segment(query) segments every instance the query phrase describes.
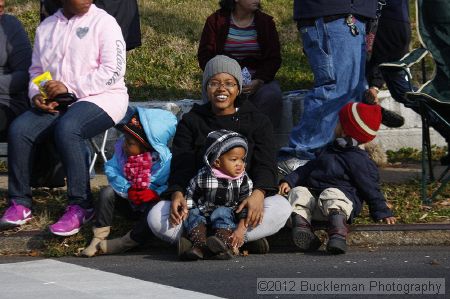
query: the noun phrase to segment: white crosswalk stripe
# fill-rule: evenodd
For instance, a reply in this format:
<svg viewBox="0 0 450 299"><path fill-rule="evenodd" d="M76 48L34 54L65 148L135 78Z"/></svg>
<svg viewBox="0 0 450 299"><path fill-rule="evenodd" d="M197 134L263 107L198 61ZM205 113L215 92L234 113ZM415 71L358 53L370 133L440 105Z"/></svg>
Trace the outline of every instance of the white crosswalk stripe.
<svg viewBox="0 0 450 299"><path fill-rule="evenodd" d="M124 276L49 259L35 261L5 264L0 264L0 298L5 299L13 299L44 298L48 299L57 298L70 299L93 298L97 299L104 298L112 299L157 298L183 298L187 299L202 298L220 298L214 296L155 283Z"/></svg>

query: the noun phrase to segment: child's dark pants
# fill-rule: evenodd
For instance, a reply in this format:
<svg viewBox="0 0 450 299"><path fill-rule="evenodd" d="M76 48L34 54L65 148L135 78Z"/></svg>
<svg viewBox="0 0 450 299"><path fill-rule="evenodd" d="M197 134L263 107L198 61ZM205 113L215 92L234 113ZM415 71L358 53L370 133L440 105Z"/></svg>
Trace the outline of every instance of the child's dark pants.
<svg viewBox="0 0 450 299"><path fill-rule="evenodd" d="M148 213L153 206L153 204L147 204L143 209L135 210L133 209L128 200L116 194L111 186L107 186L100 191L100 194L96 209L96 216L94 224L95 227L100 227L111 226L113 223L114 210L117 209L125 218L137 221L130 233L131 239L138 243L143 244L149 240L153 234L150 229L147 222L147 217Z"/></svg>

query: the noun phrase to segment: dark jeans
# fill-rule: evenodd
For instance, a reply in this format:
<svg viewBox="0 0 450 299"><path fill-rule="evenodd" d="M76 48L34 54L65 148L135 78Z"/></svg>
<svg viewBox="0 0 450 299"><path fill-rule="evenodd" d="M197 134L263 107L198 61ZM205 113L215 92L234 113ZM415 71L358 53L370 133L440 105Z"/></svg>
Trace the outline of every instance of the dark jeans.
<svg viewBox="0 0 450 299"><path fill-rule="evenodd" d="M111 226L113 223L113 215L116 208L124 217L137 221L130 233L131 239L138 243L143 244L150 239L153 234L150 229L147 222L147 217L148 213L153 206L148 204L141 210L133 210L133 209L127 199L123 198L116 194L111 186L107 186L100 191L99 199L96 208L96 216L94 224L95 227L102 227Z"/></svg>
<svg viewBox="0 0 450 299"><path fill-rule="evenodd" d="M16 114L8 107L4 105L0 104L0 142L6 142L8 129L10 125L16 116Z"/></svg>
<svg viewBox="0 0 450 299"><path fill-rule="evenodd" d="M279 123L281 118L282 106L282 92L279 83L276 81L272 81L267 83L262 86L253 94L247 98L263 113L268 116L271 121L273 126L276 127Z"/></svg>
<svg viewBox="0 0 450 299"><path fill-rule="evenodd" d="M88 102L82 101L73 105L64 113L52 114L34 109L28 110L15 119L10 127L8 137L8 187L9 199L27 207L31 207L31 197L30 178L35 146L50 135L54 137L55 143L67 177L67 191L69 204L76 204L84 208L90 208L92 204L92 196L90 188L89 163L89 154L86 148L86 140L99 134L112 127L114 123L110 116L95 104Z"/></svg>

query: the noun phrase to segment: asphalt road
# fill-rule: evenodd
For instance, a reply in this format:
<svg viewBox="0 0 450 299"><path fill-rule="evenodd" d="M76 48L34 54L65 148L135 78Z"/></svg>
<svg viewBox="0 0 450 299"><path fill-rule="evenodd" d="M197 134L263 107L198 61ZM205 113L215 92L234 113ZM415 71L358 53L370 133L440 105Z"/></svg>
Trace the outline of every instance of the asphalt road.
<svg viewBox="0 0 450 299"><path fill-rule="evenodd" d="M322 252L311 254L279 252L266 255L251 255L244 257L238 257L229 261L211 261L181 262L177 260L174 250L169 249L165 252L158 251L138 252L112 256L101 256L93 258L64 257L55 260L62 262L99 270L173 287L226 298L294 298L299 296L272 294L274 295L257 295L257 278L354 278L392 278L393 282L396 278L444 278L450 283L450 247L385 247L376 249L351 248L346 255L332 256ZM361 295L340 295L320 296L316 295L300 296L303 298L385 298L386 295ZM0 260L0 264L31 260L26 257L8 257L2 256ZM450 298L450 290L448 286L445 295L439 295L438 298ZM397 295L396 298L411 297ZM430 297L421 295L417 298ZM154 298L150 294L148 298Z"/></svg>

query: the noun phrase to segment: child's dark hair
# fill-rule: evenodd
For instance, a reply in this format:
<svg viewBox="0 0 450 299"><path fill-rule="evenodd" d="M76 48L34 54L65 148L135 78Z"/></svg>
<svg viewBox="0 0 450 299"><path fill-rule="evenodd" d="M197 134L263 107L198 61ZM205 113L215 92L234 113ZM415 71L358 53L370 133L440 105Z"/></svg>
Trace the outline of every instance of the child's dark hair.
<svg viewBox="0 0 450 299"><path fill-rule="evenodd" d="M234 11L236 5L234 0L220 0L219 3L220 7L225 10L231 13L232 12ZM259 8L261 11L261 5L260 3Z"/></svg>

